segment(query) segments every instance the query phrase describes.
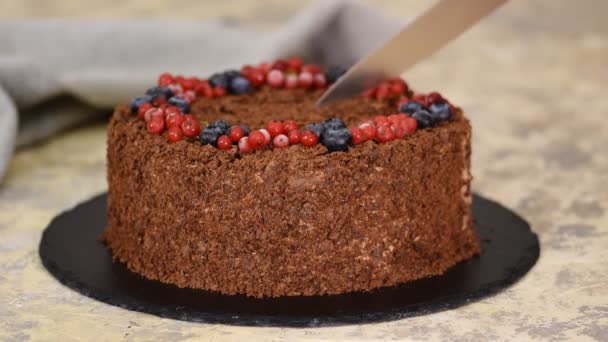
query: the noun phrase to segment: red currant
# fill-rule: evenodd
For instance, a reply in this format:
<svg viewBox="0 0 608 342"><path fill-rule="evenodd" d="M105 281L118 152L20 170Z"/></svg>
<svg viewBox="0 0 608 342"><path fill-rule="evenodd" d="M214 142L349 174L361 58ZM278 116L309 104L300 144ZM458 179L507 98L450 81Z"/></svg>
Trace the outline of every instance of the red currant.
<svg viewBox="0 0 608 342"><path fill-rule="evenodd" d="M376 99L382 101L387 99L390 97L391 93L389 86L387 83L383 83L378 86L378 87L375 95Z"/></svg>
<svg viewBox="0 0 608 342"><path fill-rule="evenodd" d="M264 135L265 139L265 144L269 144L271 141L271 136L267 129L260 129L259 131Z"/></svg>
<svg viewBox="0 0 608 342"><path fill-rule="evenodd" d="M286 71L288 66L288 62L282 59L277 59L272 65L271 69L275 70Z"/></svg>
<svg viewBox="0 0 608 342"><path fill-rule="evenodd" d="M138 117L144 120L146 111L153 107L151 103L146 102L142 104L141 104L138 109Z"/></svg>
<svg viewBox="0 0 608 342"><path fill-rule="evenodd" d="M232 146L232 142L231 138L227 135L222 135L218 138L217 143L217 147L222 150L227 150L231 148Z"/></svg>
<svg viewBox="0 0 608 342"><path fill-rule="evenodd" d="M173 127L169 127L167 135L169 141L172 142L177 142L182 140L183 138L183 134L180 128L175 126Z"/></svg>
<svg viewBox="0 0 608 342"><path fill-rule="evenodd" d="M248 78L253 85L255 86L259 86L263 84L265 80L265 73L258 69L255 69L249 73Z"/></svg>
<svg viewBox="0 0 608 342"><path fill-rule="evenodd" d="M166 125L168 128L177 127L181 129L183 122L184 124L185 118L181 113L176 113L172 112L172 113L166 115L165 119L166 121Z"/></svg>
<svg viewBox="0 0 608 342"><path fill-rule="evenodd" d="M169 85L174 82L174 80L173 76L169 73L164 73L160 75L158 79L158 85L162 87L165 87Z"/></svg>
<svg viewBox="0 0 608 342"><path fill-rule="evenodd" d="M363 143L366 139L363 130L360 128L355 127L350 129L352 138L352 142L355 146L356 145Z"/></svg>
<svg viewBox="0 0 608 342"><path fill-rule="evenodd" d="M222 87L215 87L217 88L213 88L213 96L216 97L222 97L226 95L226 89Z"/></svg>
<svg viewBox="0 0 608 342"><path fill-rule="evenodd" d="M428 107L433 104L437 102L445 102L445 100L442 95L437 92L432 92L426 96L426 101L424 104Z"/></svg>
<svg viewBox="0 0 608 342"><path fill-rule="evenodd" d="M164 120L164 112L161 108L151 107L144 113L144 119L147 123L148 122L154 118L157 117L159 117Z"/></svg>
<svg viewBox="0 0 608 342"><path fill-rule="evenodd" d="M294 130L296 130L298 129L298 125L296 121L294 120L286 120L284 121L283 122L283 131L284 133L288 133Z"/></svg>
<svg viewBox="0 0 608 342"><path fill-rule="evenodd" d="M289 89L293 89L297 87L298 87L298 76L295 74L290 73L285 76L285 88Z"/></svg>
<svg viewBox="0 0 608 342"><path fill-rule="evenodd" d="M259 69L265 74L269 72L271 70L272 66L270 63L266 62L263 62L258 65L258 69Z"/></svg>
<svg viewBox="0 0 608 342"><path fill-rule="evenodd" d="M147 122L146 127L148 132L155 134L161 134L164 129L164 119L161 117L154 117L154 118Z"/></svg>
<svg viewBox="0 0 608 342"><path fill-rule="evenodd" d="M403 121L406 125L406 134L410 134L416 131L418 125L416 120L410 117L408 117Z"/></svg>
<svg viewBox="0 0 608 342"><path fill-rule="evenodd" d="M365 98L374 98L376 95L377 88L373 88L366 90L361 93L361 96Z"/></svg>
<svg viewBox="0 0 608 342"><path fill-rule="evenodd" d="M241 69L240 71L241 75L246 76L244 77L249 77L249 76L253 70L255 70L253 66L249 65L244 65Z"/></svg>
<svg viewBox="0 0 608 342"><path fill-rule="evenodd" d="M198 121L193 118L186 118L184 122L183 122L181 126L184 136L189 137L194 137L199 135L201 130L200 123L199 125Z"/></svg>
<svg viewBox="0 0 608 342"><path fill-rule="evenodd" d="M399 114L392 114L387 117L388 121L393 124L397 123L401 120L398 115Z"/></svg>
<svg viewBox="0 0 608 342"><path fill-rule="evenodd" d="M364 124L360 126L366 140L373 140L376 135L376 128L372 125L368 124Z"/></svg>
<svg viewBox="0 0 608 342"><path fill-rule="evenodd" d="M245 133L242 127L238 126L234 126L230 129L229 134L229 136L234 143L238 142L241 138L245 136Z"/></svg>
<svg viewBox="0 0 608 342"><path fill-rule="evenodd" d="M400 79L396 79L390 82L390 92L394 95L400 95L404 94L407 89L405 82Z"/></svg>
<svg viewBox="0 0 608 342"><path fill-rule="evenodd" d="M285 79L284 73L282 71L276 69L270 70L267 75L267 81L271 86L275 88L279 88L283 86Z"/></svg>
<svg viewBox="0 0 608 342"><path fill-rule="evenodd" d="M382 124L390 123L390 122L386 116L380 115L378 116L377 116L373 119L375 124L377 125Z"/></svg>
<svg viewBox="0 0 608 342"><path fill-rule="evenodd" d="M317 88L322 88L326 87L327 83L325 76L321 73L319 73L314 75L314 86Z"/></svg>
<svg viewBox="0 0 608 342"><path fill-rule="evenodd" d="M390 126L395 136L395 138L401 138L405 136L407 132L406 131L405 127L402 125L401 126L401 122L397 122L395 123L391 123Z"/></svg>
<svg viewBox="0 0 608 342"><path fill-rule="evenodd" d="M296 129L295 130L291 130L288 134L289 143L292 145L295 145L300 143L302 134L303 133Z"/></svg>
<svg viewBox="0 0 608 342"><path fill-rule="evenodd" d="M309 88L313 83L313 75L309 72L301 72L298 77L298 86L302 88Z"/></svg>
<svg viewBox="0 0 608 342"><path fill-rule="evenodd" d="M178 107L169 105L164 110L166 116L169 116L169 114L179 114L181 115L182 113L180 109Z"/></svg>
<svg viewBox="0 0 608 342"><path fill-rule="evenodd" d="M258 149L266 145L266 140L265 135L261 132L257 130L256 131L252 131L248 137L248 144L251 149Z"/></svg>
<svg viewBox="0 0 608 342"><path fill-rule="evenodd" d="M291 58L287 60L288 70L293 72L298 73L301 71L303 63L301 59L298 57L291 57Z"/></svg>
<svg viewBox="0 0 608 342"><path fill-rule="evenodd" d="M191 90L193 90L197 84L198 83L196 78L190 77L188 78L184 78L180 83L184 91Z"/></svg>
<svg viewBox="0 0 608 342"><path fill-rule="evenodd" d="M301 136L300 139L301 144L307 147L311 147L316 145L318 142L318 137L314 132L310 131L304 131Z"/></svg>
<svg viewBox="0 0 608 342"><path fill-rule="evenodd" d="M395 137L394 133L390 126L388 124L384 124L379 126L378 126L376 130L376 134L375 138L378 142L382 143L390 141L394 139Z"/></svg>
<svg viewBox="0 0 608 342"><path fill-rule="evenodd" d="M239 152L244 153L250 152L251 150L251 148L248 142L249 137L242 137L238 142L238 144Z"/></svg>
<svg viewBox="0 0 608 342"><path fill-rule="evenodd" d="M307 65L302 66L301 71L304 72L308 72L314 75L322 72L321 68L319 66L311 64L307 64Z"/></svg>
<svg viewBox="0 0 608 342"><path fill-rule="evenodd" d="M284 132L284 127L282 122L278 120L272 120L270 121L269 121L266 127L266 131L267 130L271 137L275 137L286 132Z"/></svg>
<svg viewBox="0 0 608 342"><path fill-rule="evenodd" d="M273 146L277 148L281 148L288 147L289 145L289 139L286 135L282 134L281 134L274 137L273 142Z"/></svg>

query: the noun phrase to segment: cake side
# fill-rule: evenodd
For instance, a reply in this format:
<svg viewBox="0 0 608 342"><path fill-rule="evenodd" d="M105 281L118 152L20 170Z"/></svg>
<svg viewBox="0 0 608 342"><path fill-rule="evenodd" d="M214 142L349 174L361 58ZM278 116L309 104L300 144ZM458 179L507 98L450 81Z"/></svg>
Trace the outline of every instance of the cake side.
<svg viewBox="0 0 608 342"><path fill-rule="evenodd" d="M108 129L108 197L109 223L103 237L115 258L125 263L132 271L166 283L233 294L241 293L253 296L315 295L369 290L439 274L459 262L479 253L479 244L472 227L470 211L470 125L460 110L456 110L452 119L431 129L419 130L406 138L378 144L368 140L344 153L330 153L321 145L309 148L298 145L284 149L262 150L243 155L183 141L170 144L161 136L147 134L145 122L134 117L126 105L116 108ZM281 115L300 115L298 121L325 116L324 112L306 111L294 105L302 98L285 99L298 92L276 91L275 104L252 108L243 116L242 111L255 100L260 102L267 93L200 101L193 105L194 114L207 120L229 117L253 124ZM348 107L345 122L361 120L364 113L388 114L395 111L390 107L360 98L332 108ZM293 113L284 113L288 108L295 108ZM313 103L313 93L307 101Z"/></svg>

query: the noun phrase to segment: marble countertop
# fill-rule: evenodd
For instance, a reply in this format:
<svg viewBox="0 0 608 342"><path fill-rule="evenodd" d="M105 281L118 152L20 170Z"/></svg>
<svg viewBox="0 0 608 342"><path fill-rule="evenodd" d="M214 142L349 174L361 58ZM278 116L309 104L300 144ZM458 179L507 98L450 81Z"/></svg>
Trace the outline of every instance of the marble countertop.
<svg viewBox="0 0 608 342"><path fill-rule="evenodd" d="M496 295L454 310L392 322L315 329L252 328L182 322L124 310L89 299L60 285L43 267L36 253L42 230L56 214L106 189L105 174L105 125L97 124L73 130L41 144L18 150L0 192L0 341L79 341L154 340L173 341L258 339L263 340L575 340L579 341L608 340L608 133L608 97L605 93L608 82L608 39L607 2L600 0L580 2L561 0L513 1L475 28L405 76L417 90L439 90L467 111L474 127L473 158L474 190L507 206L527 219L541 240L541 256L536 266L519 283ZM198 2L189 11L176 9L166 0L152 6L142 0L123 1L113 9L104 9L102 0L92 1L88 12L71 2L52 0L45 2L46 11L31 7L31 3L0 0L1 16L90 15L92 7L99 16L158 15L167 7L171 16L186 17L233 16L267 30L277 25L307 3L293 2L251 2L240 0L212 3ZM406 17L426 6L424 1L378 0L372 2L394 15Z"/></svg>

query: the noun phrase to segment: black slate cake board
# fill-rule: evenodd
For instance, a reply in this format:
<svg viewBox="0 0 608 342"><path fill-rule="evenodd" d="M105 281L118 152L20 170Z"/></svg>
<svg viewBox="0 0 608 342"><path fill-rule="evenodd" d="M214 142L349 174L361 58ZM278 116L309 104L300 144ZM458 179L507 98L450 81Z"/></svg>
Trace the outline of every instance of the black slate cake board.
<svg viewBox="0 0 608 342"><path fill-rule="evenodd" d="M526 221L497 203L475 194L473 202L474 225L482 244L483 251L481 255L450 268L445 274L371 292L324 296L267 298L261 299L237 295L226 295L202 290L184 289L147 279L129 271L124 264L112 262L111 254L98 239L107 223L107 194L101 194L56 217L44 231L39 249L41 260L50 273L66 286L84 295L115 306L178 320L248 326L271 326L302 327L356 324L394 320L455 308L494 294L514 283L530 270L539 257L539 242Z"/></svg>

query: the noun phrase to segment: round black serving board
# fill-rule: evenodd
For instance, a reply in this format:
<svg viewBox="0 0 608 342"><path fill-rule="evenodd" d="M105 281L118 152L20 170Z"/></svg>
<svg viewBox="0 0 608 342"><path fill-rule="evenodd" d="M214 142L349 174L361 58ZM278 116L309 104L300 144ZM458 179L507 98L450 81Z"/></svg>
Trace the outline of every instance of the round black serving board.
<svg viewBox="0 0 608 342"><path fill-rule="evenodd" d="M443 275L366 293L353 293L341 295L305 297L287 297L258 299L239 295L229 296L201 290L186 289L146 279L129 271L123 263L113 263L108 250L97 238L106 227L106 194L102 194L56 217L44 231L39 250L42 263L61 283L85 295L115 306L179 320L251 326L281 326L298 327L354 324L394 320L454 308L493 294L514 283L532 268L539 256L539 245L537 237L531 230L527 222L499 204L475 195L473 205L475 227L482 242L483 252L480 256L454 266Z"/></svg>

